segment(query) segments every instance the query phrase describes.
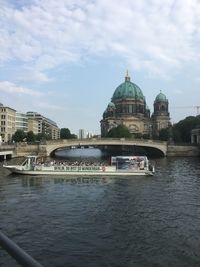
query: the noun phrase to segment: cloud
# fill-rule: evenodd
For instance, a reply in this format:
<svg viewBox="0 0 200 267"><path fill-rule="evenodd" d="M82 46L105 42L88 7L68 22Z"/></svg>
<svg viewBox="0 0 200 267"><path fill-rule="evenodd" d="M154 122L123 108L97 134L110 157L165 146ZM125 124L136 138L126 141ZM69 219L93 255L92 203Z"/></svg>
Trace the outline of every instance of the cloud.
<svg viewBox="0 0 200 267"><path fill-rule="evenodd" d="M31 1L29 6L29 0L22 2L21 6L17 5L8 5L4 0L0 12L0 61L2 65L15 60L32 68L41 75L40 77L36 75L35 79L48 80L44 72L53 68L61 64L76 62L95 55L107 57L111 55L117 56L126 59L127 63L137 69L145 68L147 72L157 74L161 76L168 75L171 70L179 70L185 63L199 60L199 50L198 45L200 38L200 2L197 0L190 1L186 0L166 0L165 2L158 0L142 0L138 1L124 0L122 5L120 0L72 0L68 1L64 0L57 1L51 0L39 0Z"/></svg>
<svg viewBox="0 0 200 267"><path fill-rule="evenodd" d="M19 86L18 86L15 84L8 81L2 81L4 82L0 82L0 91L3 92L9 93L14 95L15 94L19 94L28 95L34 97L32 96L38 97L36 96L40 96L44 95L40 92L27 88Z"/></svg>

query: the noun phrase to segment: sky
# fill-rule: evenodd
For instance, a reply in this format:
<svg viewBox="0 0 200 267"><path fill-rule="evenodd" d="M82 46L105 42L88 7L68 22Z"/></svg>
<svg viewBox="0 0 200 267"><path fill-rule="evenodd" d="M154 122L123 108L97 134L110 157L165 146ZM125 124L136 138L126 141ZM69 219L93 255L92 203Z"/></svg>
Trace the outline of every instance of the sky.
<svg viewBox="0 0 200 267"><path fill-rule="evenodd" d="M95 134L100 134L100 120L116 88L123 82L127 69L133 82L141 88L152 114L154 100L161 90L166 96L169 102L169 110L172 124L188 116L196 116L200 105L200 0L141 0L137 1L129 0L18 0L0 0L0 102L21 112L35 111L55 121L60 128L69 128L71 132L77 134L79 129L84 129Z"/></svg>

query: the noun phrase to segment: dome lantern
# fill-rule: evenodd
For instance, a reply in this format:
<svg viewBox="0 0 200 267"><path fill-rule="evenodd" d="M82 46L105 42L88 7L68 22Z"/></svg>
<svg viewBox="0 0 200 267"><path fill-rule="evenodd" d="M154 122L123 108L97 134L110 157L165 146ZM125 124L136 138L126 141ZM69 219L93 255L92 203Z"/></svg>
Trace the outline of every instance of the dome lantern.
<svg viewBox="0 0 200 267"><path fill-rule="evenodd" d="M128 73L128 70L126 71L125 82L128 81L130 82L130 77Z"/></svg>

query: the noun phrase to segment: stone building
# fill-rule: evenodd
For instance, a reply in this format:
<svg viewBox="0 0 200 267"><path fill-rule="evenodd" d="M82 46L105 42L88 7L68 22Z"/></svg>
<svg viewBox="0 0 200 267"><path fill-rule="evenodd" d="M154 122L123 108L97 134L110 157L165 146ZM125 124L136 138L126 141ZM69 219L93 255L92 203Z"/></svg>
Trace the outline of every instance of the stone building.
<svg viewBox="0 0 200 267"><path fill-rule="evenodd" d="M151 117L152 125L152 132L154 137L158 137L159 135L159 131L164 128L167 128L170 124L170 120L168 108L168 101L165 95L160 91L160 92L156 97L155 101L154 102L154 111Z"/></svg>
<svg viewBox="0 0 200 267"><path fill-rule="evenodd" d="M131 82L131 79L127 72L125 77L125 81L116 88L110 102L107 107L103 114L103 118L100 123L101 123L101 136L105 136L113 127L116 127L121 124L125 125L129 130L135 137L148 137L157 136L159 131L160 130L168 127L170 120L168 109L168 101L165 95L160 92L156 97L154 103L154 111L151 117L149 106L148 108L145 97L141 89L135 83Z"/></svg>

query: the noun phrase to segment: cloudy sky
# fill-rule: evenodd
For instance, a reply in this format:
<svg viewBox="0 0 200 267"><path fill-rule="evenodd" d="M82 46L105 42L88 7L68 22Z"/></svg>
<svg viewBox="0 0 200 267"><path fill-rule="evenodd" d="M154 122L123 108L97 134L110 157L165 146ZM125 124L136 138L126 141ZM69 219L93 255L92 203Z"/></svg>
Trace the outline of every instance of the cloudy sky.
<svg viewBox="0 0 200 267"><path fill-rule="evenodd" d="M99 133L102 115L113 94L116 87L124 81L125 72L128 68L132 81L140 87L152 113L154 99L161 90L168 97L171 120L174 123L190 115L196 115L200 104L200 0L122 0L0 0L0 102L21 112L36 111L57 122L59 127L66 127L76 134L79 128L83 128L90 132Z"/></svg>

